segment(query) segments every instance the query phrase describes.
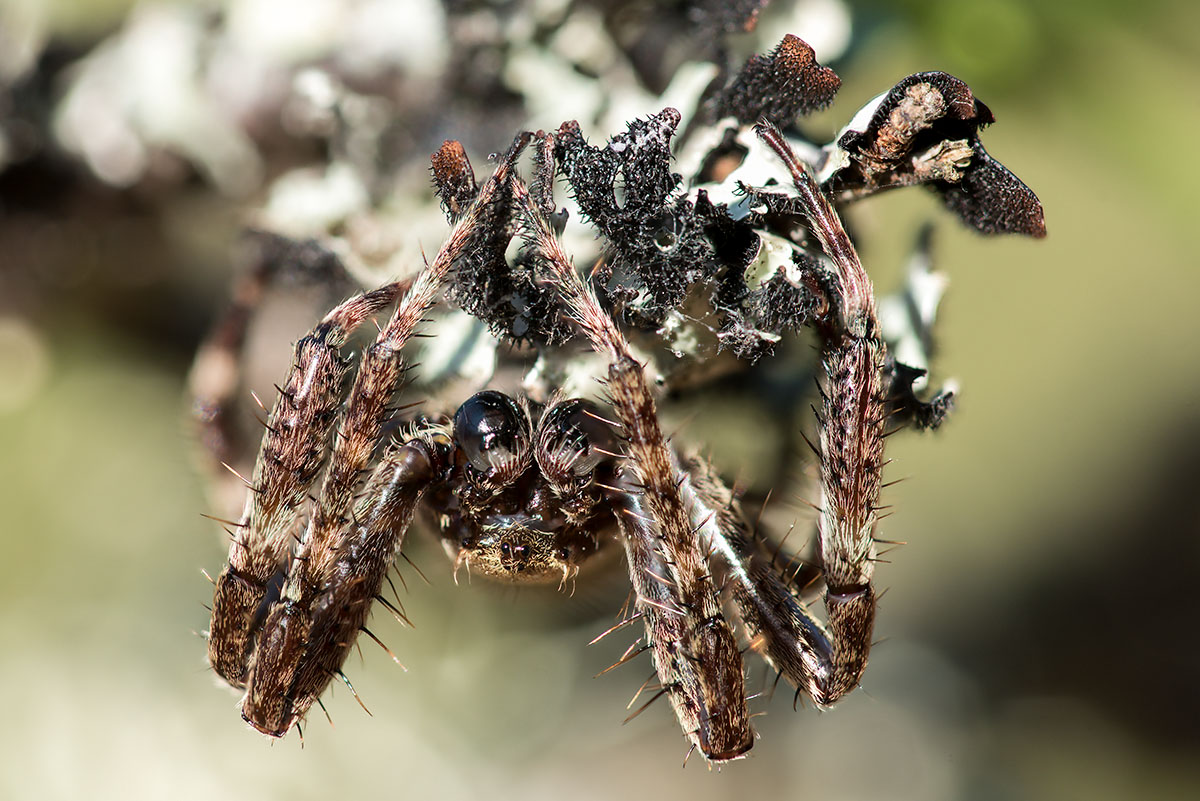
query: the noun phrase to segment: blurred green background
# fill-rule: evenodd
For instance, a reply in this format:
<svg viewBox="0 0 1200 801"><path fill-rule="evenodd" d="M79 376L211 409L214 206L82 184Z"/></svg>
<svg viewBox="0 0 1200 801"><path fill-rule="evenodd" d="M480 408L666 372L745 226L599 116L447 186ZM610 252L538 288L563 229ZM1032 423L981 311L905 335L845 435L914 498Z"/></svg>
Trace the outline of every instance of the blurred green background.
<svg viewBox="0 0 1200 801"><path fill-rule="evenodd" d="M885 594L864 687L831 712L795 711L782 688L755 723L761 737L749 759L710 772L698 758L680 770L686 747L665 704L622 727L624 705L650 669L646 662L591 679L619 655L627 638L584 645L610 623L624 596L619 574L568 600L549 592L454 585L440 553L418 546L415 557L433 584L405 570L411 631L377 615L372 626L407 665L407 674L371 645L347 667L373 718L342 690L325 696L335 729L314 713L300 739L269 743L240 724L233 693L217 687L202 657L209 587L199 570L218 571L224 550L209 521L186 420L185 376L195 344L223 300L240 208L196 184L162 207L137 194L84 186L69 207L48 204L41 185L9 174L0 186L0 531L0 678L7 690L0 739L0 798L174 799L335 797L726 798L732 794L823 799L1191 799L1200 797L1200 647L1193 636L1200 555L1200 355L1195 252L1200 164L1191 151L1200 122L1200 6L1150 2L864 3L853 6L855 48L837 67L844 86L833 109L812 122L831 131L866 100L910 72L938 68L965 78L999 118L985 136L987 148L1040 194L1050 235L1043 241L982 238L958 227L923 193L886 194L855 209L855 223L871 232L861 255L883 291L894 283L917 224L937 220L937 264L952 277L939 328L938 372L962 382L960 411L942 431L890 440L891 477L912 476L885 496L896 507L883 536L908 542L876 574ZM115 25L123 3L49 3L51 31L84 40ZM771 689L761 668L753 668L752 686Z"/></svg>

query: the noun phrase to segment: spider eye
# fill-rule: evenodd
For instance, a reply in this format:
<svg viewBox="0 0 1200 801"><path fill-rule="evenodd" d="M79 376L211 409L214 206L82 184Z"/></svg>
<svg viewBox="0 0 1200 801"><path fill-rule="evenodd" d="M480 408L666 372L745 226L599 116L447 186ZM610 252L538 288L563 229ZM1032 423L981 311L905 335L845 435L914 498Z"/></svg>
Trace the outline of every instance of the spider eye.
<svg viewBox="0 0 1200 801"><path fill-rule="evenodd" d="M593 472L615 449L614 438L611 426L601 418L596 406L579 398L557 404L545 413L540 423L537 458L543 472L552 480L564 482L572 478L582 478Z"/></svg>
<svg viewBox="0 0 1200 801"><path fill-rule="evenodd" d="M460 406L454 417L454 438L473 468L485 473L510 463L526 450L529 434L529 425L527 416L514 400L500 392L488 390L476 394Z"/></svg>

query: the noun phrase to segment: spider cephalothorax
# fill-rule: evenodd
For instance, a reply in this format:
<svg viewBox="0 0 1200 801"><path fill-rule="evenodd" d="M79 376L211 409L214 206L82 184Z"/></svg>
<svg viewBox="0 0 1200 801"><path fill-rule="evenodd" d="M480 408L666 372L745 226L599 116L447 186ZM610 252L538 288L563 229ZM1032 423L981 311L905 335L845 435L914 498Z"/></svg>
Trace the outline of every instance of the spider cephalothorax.
<svg viewBox="0 0 1200 801"><path fill-rule="evenodd" d="M602 495L615 458L615 434L593 405L578 399L556 401L540 415L536 428L531 425L528 407L499 392L489 390L474 395L458 409L453 418L453 453L447 455L448 470L430 493L430 505L446 547L458 566L493 577L523 582L566 581L577 573L581 564L611 537L614 522Z"/></svg>
<svg viewBox="0 0 1200 801"><path fill-rule="evenodd" d="M692 745L713 762L737 758L753 745L740 639L817 705L830 705L859 685L874 627L876 536L888 420L936 426L951 404L948 392L920 401L912 388L923 370L897 361L878 311L874 288L834 205L877 188L929 181L953 209L981 229L1041 231L1040 207L1032 193L982 151L975 128L992 117L961 82L937 72L913 76L881 99L826 151L806 152L769 119L747 123L748 115L784 115L828 101L837 81L791 36L769 57L755 61L705 108L728 115L725 133L701 167L694 193L675 192L666 146L681 117L674 109L633 124L604 151L587 145L573 123L553 133L522 133L481 186L457 142L447 142L433 159L434 182L453 228L435 257L414 280L386 285L339 304L296 345L292 369L272 410L225 568L217 579L208 647L213 670L245 693L241 713L258 731L280 737L299 722L342 666L364 623L416 514L423 509L456 566L501 580L569 583L587 558L616 541L624 548L634 594L627 622L640 618L660 685ZM809 326L820 340L817 455L820 469L816 558L800 561L752 531L735 496L709 465L667 441L659 422L654 382L626 339L657 330L674 350L688 336L754 361L769 354L785 332ZM446 285L449 297L502 336L536 345L542 384L532 382L534 398L479 390L448 416L399 417L392 404L408 371L402 352ZM565 221L552 192L558 173L570 181L582 212L612 245L585 279L571 264L559 240ZM604 404L571 397L544 380L570 362L563 340L583 340L601 361ZM343 401L348 362L339 351L355 328L394 303L396 311L365 350ZM785 109L756 96L779 90L774 70L795 70L790 90L815 96ZM532 142L535 154L528 183L518 172L518 158ZM225 331L209 352L228 355L238 338ZM219 422L220 403L201 403L210 430ZM705 308L707 323L681 311L682 304ZM763 163L773 171L760 186L737 179L762 175ZM826 610L823 623L809 607L820 596ZM616 175L624 175L625 198L616 197Z"/></svg>

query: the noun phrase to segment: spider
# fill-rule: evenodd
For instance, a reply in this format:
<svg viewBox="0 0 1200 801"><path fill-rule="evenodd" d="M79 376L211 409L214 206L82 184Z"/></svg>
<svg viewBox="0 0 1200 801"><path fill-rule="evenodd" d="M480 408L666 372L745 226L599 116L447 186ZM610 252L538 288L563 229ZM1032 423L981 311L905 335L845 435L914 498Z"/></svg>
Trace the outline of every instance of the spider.
<svg viewBox="0 0 1200 801"><path fill-rule="evenodd" d="M754 743L739 634L775 670L819 707L833 704L860 684L870 649L876 602L873 584L885 435L888 419L918 411L910 397L913 375L889 357L872 284L830 198L833 194L775 125L761 118L752 130L787 182L770 190L743 189L762 214L800 219L825 258L798 260L796 286L809 300L805 322L817 332L822 373L816 452L821 472L817 548L813 565L778 558L779 549L756 536L735 495L706 462L676 449L661 430L652 383L602 296L603 264L585 279L572 265L559 240L562 222L553 197L554 170L571 170L563 148L573 129L521 134L478 189L461 145L447 141L434 158L434 172L454 224L444 244L415 280L384 285L340 303L296 343L292 368L269 415L242 516L234 521L228 563L216 579L207 651L216 675L243 691L242 718L263 734L280 738L302 720L340 670L365 623L410 526L424 508L457 569L512 582L571 582L585 561L620 543L633 589L631 610L618 627L641 619L657 677L692 748L717 764L744 756ZM419 417L397 431L391 405L409 368L402 352L440 295L479 248L504 246L514 234L520 237L530 296L553 307L559 324L603 359L606 405L556 393L541 403L488 389L472 395L447 418ZM888 164L929 126L919 121L931 79L898 86L898 99L842 192L911 180ZM363 354L344 401L341 389L350 365L339 351L357 327L394 303L395 311ZM913 159L914 168L945 177L963 164L967 139L950 148L930 148ZM518 174L517 159L532 142L536 155L529 182ZM824 602L824 623L810 609L814 586Z"/></svg>

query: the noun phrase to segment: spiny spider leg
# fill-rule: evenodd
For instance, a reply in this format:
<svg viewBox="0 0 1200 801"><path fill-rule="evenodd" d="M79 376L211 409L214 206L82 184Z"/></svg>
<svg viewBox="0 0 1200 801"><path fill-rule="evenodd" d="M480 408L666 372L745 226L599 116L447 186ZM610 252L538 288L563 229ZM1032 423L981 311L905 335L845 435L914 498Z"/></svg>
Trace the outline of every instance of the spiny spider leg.
<svg viewBox="0 0 1200 801"><path fill-rule="evenodd" d="M389 447L368 481L351 517L353 523L343 529L321 575L321 585L295 599L288 597L275 605L259 636L243 707L243 718L261 732L277 737L282 736L303 717L340 669L364 624L407 531L424 492L443 469L447 449L435 430L419 433L404 444Z"/></svg>
<svg viewBox="0 0 1200 801"><path fill-rule="evenodd" d="M262 732L281 737L307 708L304 698L315 699L329 678L298 675L305 652L317 644L312 637L314 601L331 586L337 562L361 534L351 522L349 508L373 454L389 414L388 406L400 385L406 368L400 353L424 313L433 305L439 285L455 255L444 250L418 279L372 345L365 350L348 399L343 410L328 467L310 521L288 569L288 578L281 600L273 604L258 636L258 643L247 680L247 691L242 710L243 717ZM313 679L319 682L317 693L306 692Z"/></svg>
<svg viewBox="0 0 1200 801"><path fill-rule="evenodd" d="M457 219L450 234L433 261L419 276L373 344L365 350L352 388L342 413L338 432L314 512L290 568L285 597L297 601L315 591L336 555L338 536L344 532L349 505L368 466L389 416L388 406L399 387L406 368L400 354L423 317L436 302L439 290L455 261L472 242L481 218L487 211L498 186L509 179L512 165L525 145L520 136L494 174L483 186L471 206Z"/></svg>
<svg viewBox="0 0 1200 801"><path fill-rule="evenodd" d="M242 372L241 360L251 322L272 286L281 283L321 284L336 287L352 285L352 278L335 254L312 241L296 241L260 230L249 230L243 236L244 243L254 251L248 265L235 278L229 304L199 346L188 379L192 402L192 415L207 463L204 467L214 474L212 493L222 516L232 516L245 499L245 485L232 471L219 469L224 464L248 475L252 470L253 451L246 441L237 414Z"/></svg>
<svg viewBox="0 0 1200 801"><path fill-rule="evenodd" d="M307 641L315 609L336 575L341 552L351 547L356 535L347 516L350 501L368 467L404 371L399 352L437 296L441 284L462 252L468 248L500 185L510 181L511 167L527 140L519 137L468 209L457 221L431 265L420 275L373 346L366 351L345 409L316 508L287 573L287 585L280 603L268 598L268 583L282 576L301 502L321 466L338 405L339 388L347 365L336 352L353 328L394 300L399 285L391 284L343 303L298 344L292 373L270 418L245 511L230 552L230 562L217 581L209 639L210 664L233 686L249 686L243 705L243 718L265 733L281 737L313 702L330 678L326 674L315 691L291 684L308 650L321 650L321 644ZM258 649L252 655L250 647L257 631Z"/></svg>
<svg viewBox="0 0 1200 801"><path fill-rule="evenodd" d="M514 190L532 247L544 259L569 314L597 352L609 356L607 387L612 405L625 434L626 459L614 502L622 509L618 514L639 612L643 615L654 664L662 686L668 693L683 731L710 761L725 761L742 755L754 744L745 695L743 663L732 631L721 612L718 594L703 554L697 549L694 528L678 492L670 449L658 425L655 405L640 364L632 356L621 332L577 274L560 247L547 216L546 185L535 186L536 202L519 181Z"/></svg>
<svg viewBox="0 0 1200 801"><path fill-rule="evenodd" d="M824 627L814 617L800 597L803 587L785 567L778 564L760 543L755 541L740 507L730 490L705 461L691 458L682 465L686 480L680 484L680 490L689 506L701 549L711 554L715 572L721 579L750 640L750 645L795 686L821 704L831 703L828 687L836 674L834 667L834 647Z"/></svg>
<svg viewBox="0 0 1200 801"><path fill-rule="evenodd" d="M208 643L208 659L216 673L233 686L244 687L254 632L268 598L268 585L279 580L290 553L297 514L309 488L319 472L340 399L341 385L348 365L337 352L352 332L364 321L393 302L399 290L398 284L391 284L353 298L333 309L312 331L297 342L292 367L268 420L243 512L231 542L227 564L216 581Z"/></svg>
<svg viewBox="0 0 1200 801"><path fill-rule="evenodd" d="M887 390L884 385L886 350L877 320L872 284L834 208L816 183L808 167L797 158L776 127L761 121L755 130L788 166L804 215L835 270L825 283L831 302L831 313L822 330L822 361L826 375L819 418L821 476L820 557L826 583L825 601L830 637L825 636L801 607L787 610L781 619L793 629L775 642L768 633L765 649L791 682L809 694L818 704L829 705L858 685L868 658L876 600L871 582L875 554L873 533L876 523L881 480Z"/></svg>

